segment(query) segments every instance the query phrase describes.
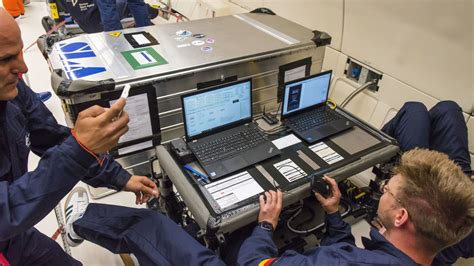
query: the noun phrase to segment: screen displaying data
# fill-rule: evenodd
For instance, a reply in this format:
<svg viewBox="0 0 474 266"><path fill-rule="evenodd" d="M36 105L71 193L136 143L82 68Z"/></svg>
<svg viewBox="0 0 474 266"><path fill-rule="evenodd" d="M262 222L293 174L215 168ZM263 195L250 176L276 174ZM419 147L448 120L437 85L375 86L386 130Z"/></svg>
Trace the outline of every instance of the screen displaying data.
<svg viewBox="0 0 474 266"><path fill-rule="evenodd" d="M233 123L237 121L247 119L251 117L251 80L216 89L205 92L183 97L183 109L185 122L188 137L192 137L209 131L213 129Z"/></svg>
<svg viewBox="0 0 474 266"><path fill-rule="evenodd" d="M302 109L322 103L326 101L328 93L331 76L331 72L303 80L301 81L288 84L285 86L284 97L283 115L285 115Z"/></svg>

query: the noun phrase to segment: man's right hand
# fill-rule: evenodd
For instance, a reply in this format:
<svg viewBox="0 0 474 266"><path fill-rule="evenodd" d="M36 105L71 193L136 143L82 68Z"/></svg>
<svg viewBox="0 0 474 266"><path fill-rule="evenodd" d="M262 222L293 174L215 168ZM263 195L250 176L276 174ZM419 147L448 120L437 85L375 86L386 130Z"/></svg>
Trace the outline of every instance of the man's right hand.
<svg viewBox="0 0 474 266"><path fill-rule="evenodd" d="M270 223L273 225L273 229L275 229L278 223L279 216L282 209L282 200L283 196L281 191L279 190L276 192L271 190L265 193L265 198L262 194L259 198L260 208L258 219L258 223L265 221Z"/></svg>
<svg viewBox="0 0 474 266"><path fill-rule="evenodd" d="M93 106L79 113L74 129L78 141L91 151L98 154L108 151L117 145L119 138L127 132L129 119L128 114L124 112L117 118L127 102L121 98L108 109L98 106Z"/></svg>
<svg viewBox="0 0 474 266"><path fill-rule="evenodd" d="M315 193L316 198L327 213L330 214L337 212L339 208L339 204L341 196L341 193L338 187L337 183L334 179L327 176L322 177L329 185L331 189L331 194L329 197L325 198L320 194L319 193Z"/></svg>

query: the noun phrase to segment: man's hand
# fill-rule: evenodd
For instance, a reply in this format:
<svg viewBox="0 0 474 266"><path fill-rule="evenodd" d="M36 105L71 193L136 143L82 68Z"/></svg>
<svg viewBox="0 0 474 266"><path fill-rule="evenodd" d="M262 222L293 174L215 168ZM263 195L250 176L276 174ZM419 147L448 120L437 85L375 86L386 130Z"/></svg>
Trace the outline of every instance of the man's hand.
<svg viewBox="0 0 474 266"><path fill-rule="evenodd" d="M274 229L275 229L278 223L278 219L282 208L282 198L283 196L281 191L279 190L276 192L271 190L265 193L266 200L262 194L259 198L260 208L258 219L259 223L264 221L268 222L272 224Z"/></svg>
<svg viewBox="0 0 474 266"><path fill-rule="evenodd" d="M338 211L339 204L341 196L341 193L338 187L337 183L334 179L327 176L322 177L329 185L331 189L331 194L329 197L325 198L320 194L319 193L315 193L316 198L320 203L326 212L326 213L330 214L334 213Z"/></svg>
<svg viewBox="0 0 474 266"><path fill-rule="evenodd" d="M98 106L93 106L79 113L78 117L75 124L74 130L76 134L77 140L94 153L99 154L108 151L117 145L119 138L128 131L128 125L129 118L127 113L123 112L120 117L117 117L126 104L125 100L121 98L108 109Z"/></svg>
<svg viewBox="0 0 474 266"><path fill-rule="evenodd" d="M149 199L153 197L158 198L159 196L159 191L155 183L145 176L132 176L126 184L123 190L126 191L134 192L136 196L136 205L146 203Z"/></svg>

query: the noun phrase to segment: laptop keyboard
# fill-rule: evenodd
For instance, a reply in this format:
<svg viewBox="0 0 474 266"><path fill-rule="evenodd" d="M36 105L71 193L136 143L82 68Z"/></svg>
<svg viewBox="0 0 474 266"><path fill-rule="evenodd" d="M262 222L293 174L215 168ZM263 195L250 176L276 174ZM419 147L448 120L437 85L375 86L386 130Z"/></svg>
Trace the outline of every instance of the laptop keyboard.
<svg viewBox="0 0 474 266"><path fill-rule="evenodd" d="M218 160L224 159L232 156L245 150L251 149L259 145L267 140L261 132L255 128L251 128L231 135L216 139L206 143L193 147L193 151L196 156L201 162L205 163Z"/></svg>
<svg viewBox="0 0 474 266"><path fill-rule="evenodd" d="M305 131L314 127L316 127L323 124L340 119L341 117L333 112L329 112L324 110L319 110L315 111L309 112L299 116L295 119L292 119L289 121L294 128L299 131Z"/></svg>

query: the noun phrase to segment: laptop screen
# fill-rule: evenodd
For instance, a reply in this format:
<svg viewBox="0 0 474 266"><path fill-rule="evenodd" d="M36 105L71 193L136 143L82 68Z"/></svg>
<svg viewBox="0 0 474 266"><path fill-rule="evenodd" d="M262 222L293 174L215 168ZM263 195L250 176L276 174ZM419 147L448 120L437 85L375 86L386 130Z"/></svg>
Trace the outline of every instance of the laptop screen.
<svg viewBox="0 0 474 266"><path fill-rule="evenodd" d="M221 86L183 96L182 99L184 119L187 141L193 139L217 129L240 122L245 123L251 121L252 118L251 79L229 83Z"/></svg>
<svg viewBox="0 0 474 266"><path fill-rule="evenodd" d="M290 82L285 84L284 91L283 108L282 115L285 116L292 113L326 102L327 100L332 71L331 70Z"/></svg>

